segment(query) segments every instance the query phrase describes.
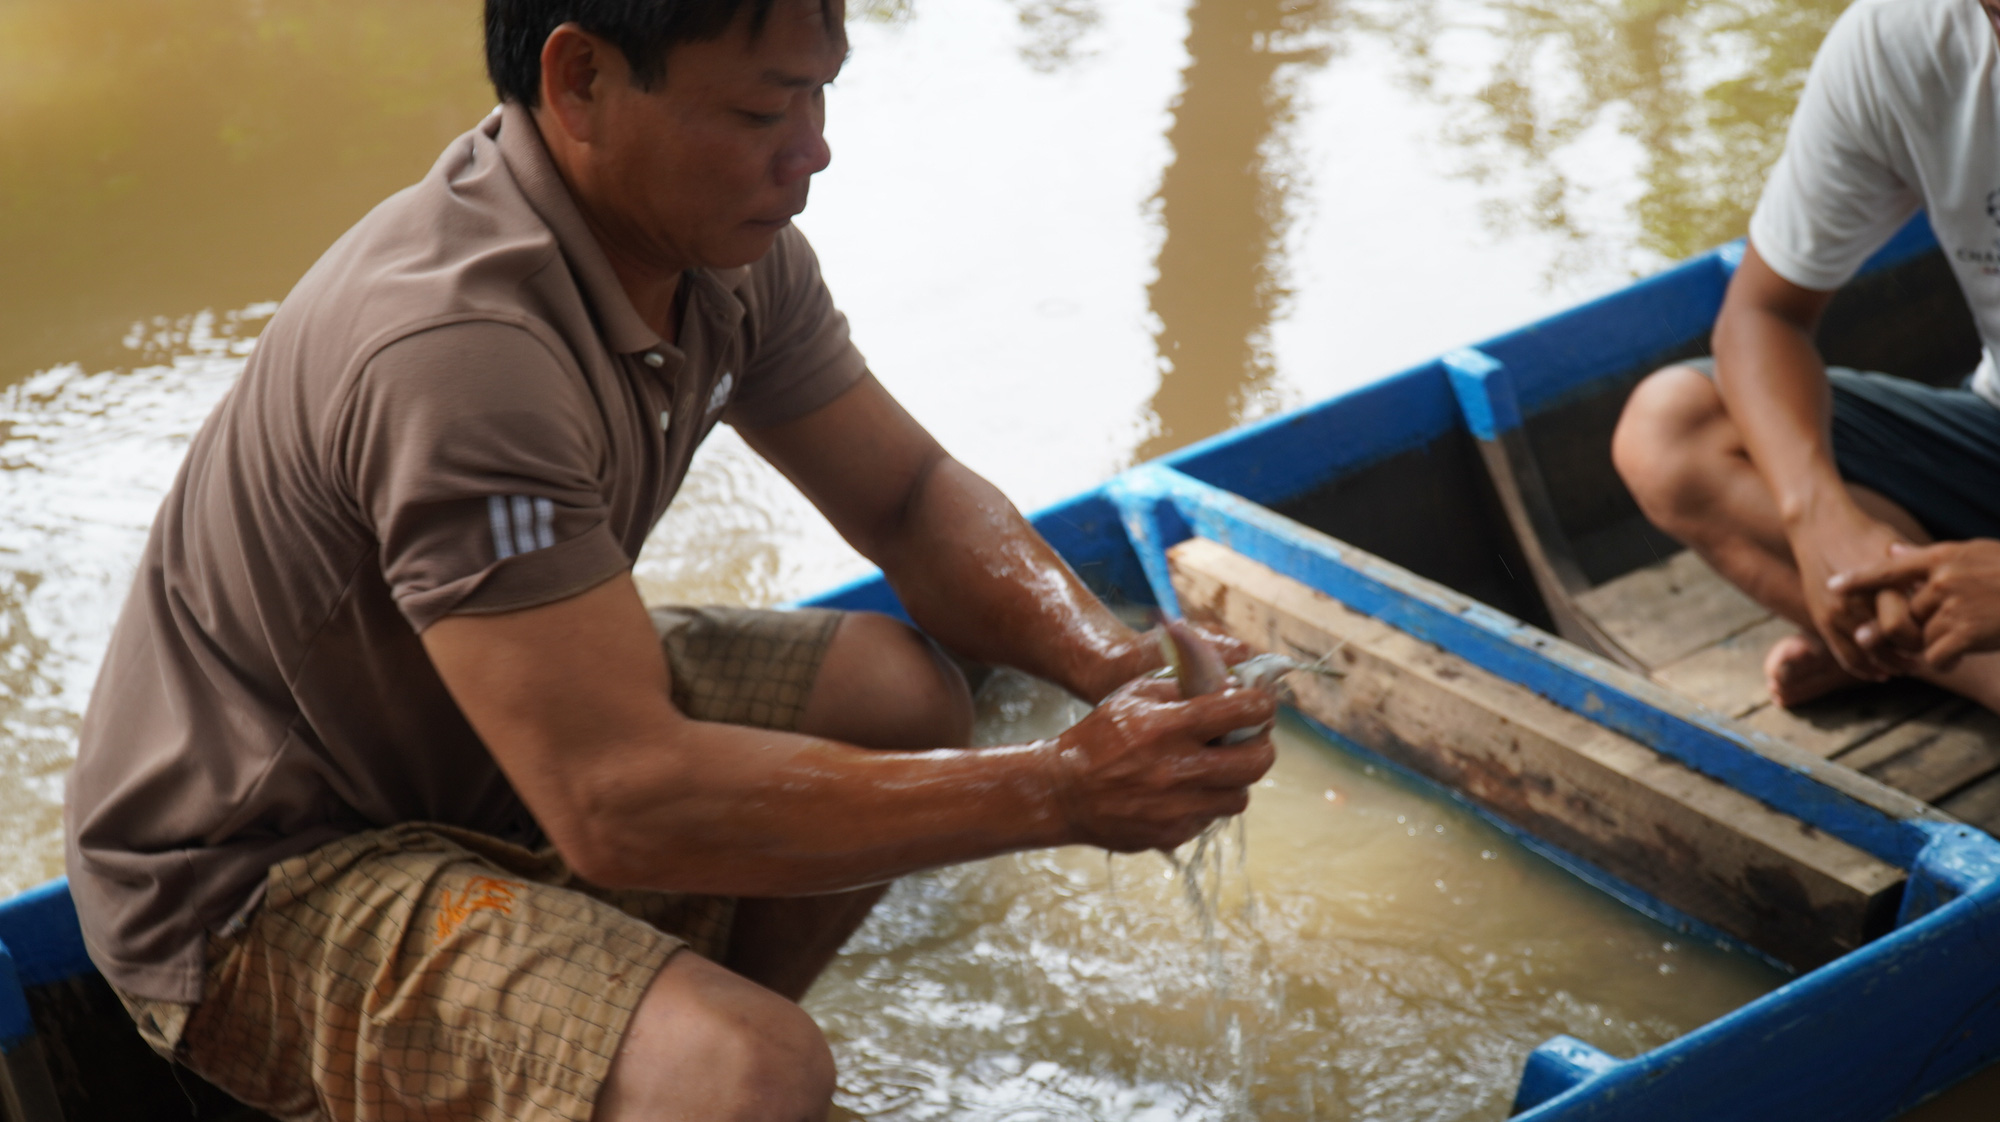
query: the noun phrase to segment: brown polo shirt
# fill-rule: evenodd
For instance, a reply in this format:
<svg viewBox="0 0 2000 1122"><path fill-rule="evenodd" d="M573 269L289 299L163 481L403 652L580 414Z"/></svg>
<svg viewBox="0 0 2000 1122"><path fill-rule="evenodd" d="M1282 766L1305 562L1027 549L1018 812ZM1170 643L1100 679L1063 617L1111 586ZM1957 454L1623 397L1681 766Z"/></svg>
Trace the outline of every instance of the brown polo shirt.
<svg viewBox="0 0 2000 1122"><path fill-rule="evenodd" d="M444 615L503 612L561 600L628 569L682 481L695 448L718 419L751 428L792 420L832 400L865 374L803 236L788 228L764 259L744 269L689 272L677 346L666 345L637 315L563 185L526 111L510 104L453 143L422 182L384 202L330 248L270 320L240 380L201 429L157 517L83 723L66 809L67 866L91 956L114 985L142 997L195 1003L202 995L204 939L255 902L269 865L354 832L414 820L448 823L522 841L537 833L531 817L442 685L417 636Z"/></svg>

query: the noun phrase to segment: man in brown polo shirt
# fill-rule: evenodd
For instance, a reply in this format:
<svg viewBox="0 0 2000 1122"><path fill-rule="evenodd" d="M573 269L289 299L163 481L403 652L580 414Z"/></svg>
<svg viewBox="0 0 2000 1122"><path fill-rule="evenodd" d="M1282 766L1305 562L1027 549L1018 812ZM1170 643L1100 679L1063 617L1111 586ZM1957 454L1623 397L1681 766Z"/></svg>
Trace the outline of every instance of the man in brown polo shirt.
<svg viewBox="0 0 2000 1122"><path fill-rule="evenodd" d="M488 0L488 58L504 106L330 248L274 316L239 383L204 426L159 514L85 721L66 814L71 883L91 951L152 1044L254 1105L285 1118L795 1119L824 1116L832 1079L825 1041L794 1003L895 876L1037 845L1088 843L1122 851L1174 845L1242 805L1271 758L1268 740L1207 748L1224 731L1269 720L1270 699L1243 689L1181 703L1166 682L1131 681L1159 663L1153 644L1116 622L994 489L946 455L868 374L791 218L826 161L822 93L846 55L839 0ZM628 571L708 429L731 422L884 571L918 624L964 657L1026 669L1101 704L1070 733L1035 745L969 750L966 684L923 635L878 615L642 608Z"/></svg>

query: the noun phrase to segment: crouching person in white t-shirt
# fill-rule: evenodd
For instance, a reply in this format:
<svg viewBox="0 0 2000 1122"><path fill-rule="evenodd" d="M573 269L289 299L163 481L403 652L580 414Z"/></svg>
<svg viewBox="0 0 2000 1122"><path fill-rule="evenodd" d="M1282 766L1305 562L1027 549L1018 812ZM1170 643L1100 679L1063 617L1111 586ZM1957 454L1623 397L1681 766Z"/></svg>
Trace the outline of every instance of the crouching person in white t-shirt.
<svg viewBox="0 0 2000 1122"><path fill-rule="evenodd" d="M1750 224L1749 248L1729 287L1712 339L1714 359L1659 370L1633 392L1613 440L1614 463L1648 517L1753 597L1802 629L1773 647L1764 662L1771 695L1780 705L1796 705L1857 682L1913 673L2000 710L2000 653L2000 596L1967 595L1966 583L2000 576L1993 558L2000 525L2000 289L2000 0L1858 0L1836 22L1814 63L1785 145ZM1813 343L1815 328L1834 291L1920 207L1926 210L1976 320L1986 356L1963 389L1939 389L1882 374L1827 368ZM1948 566L1956 595L1932 578Z"/></svg>

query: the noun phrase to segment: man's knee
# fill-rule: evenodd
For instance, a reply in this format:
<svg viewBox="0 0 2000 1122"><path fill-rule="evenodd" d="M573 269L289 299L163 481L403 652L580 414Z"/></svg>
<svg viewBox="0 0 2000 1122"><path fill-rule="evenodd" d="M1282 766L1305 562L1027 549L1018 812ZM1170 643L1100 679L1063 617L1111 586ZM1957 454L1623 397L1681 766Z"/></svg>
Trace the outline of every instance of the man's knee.
<svg viewBox="0 0 2000 1122"><path fill-rule="evenodd" d="M830 1049L818 1027L798 1005L685 950L663 970L635 1013L598 1101L592 1122L695 1120L710 1122L817 1122L825 1118L834 1088L835 1071Z"/></svg>
<svg viewBox="0 0 2000 1122"><path fill-rule="evenodd" d="M797 1005L778 997L768 1013L753 1022L732 1016L714 1016L706 1027L707 1040L703 1068L714 1076L720 1096L706 1117L721 1122L817 1122L824 1118L835 1087L835 1066L826 1039L812 1019Z"/></svg>
<svg viewBox="0 0 2000 1122"><path fill-rule="evenodd" d="M969 740L972 715L971 695L963 675L925 636L899 621L877 613L856 612L843 619L815 681L802 722L802 731L876 748L913 749L964 745Z"/></svg>
<svg viewBox="0 0 2000 1122"><path fill-rule="evenodd" d="M1720 461L1728 454L1734 429L1712 381L1699 370L1677 364L1657 371L1638 384L1623 409L1613 436L1611 453L1616 470L1650 520L1670 531L1689 518L1698 518L1711 504L1713 475L1727 466Z"/></svg>

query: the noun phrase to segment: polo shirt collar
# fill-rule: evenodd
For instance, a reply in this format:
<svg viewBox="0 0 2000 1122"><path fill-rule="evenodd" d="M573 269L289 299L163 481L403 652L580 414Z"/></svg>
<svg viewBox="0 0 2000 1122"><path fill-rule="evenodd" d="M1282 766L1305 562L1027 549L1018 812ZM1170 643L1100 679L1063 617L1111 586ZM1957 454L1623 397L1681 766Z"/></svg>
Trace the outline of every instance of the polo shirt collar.
<svg viewBox="0 0 2000 1122"><path fill-rule="evenodd" d="M653 350L663 345L662 339L637 312L596 239L590 231L546 149L529 109L509 100L481 126L496 139L502 157L523 195L552 233L596 317L608 349L619 355Z"/></svg>
<svg viewBox="0 0 2000 1122"><path fill-rule="evenodd" d="M688 297L689 320L699 314L724 334L734 334L745 315L745 308L740 295L741 288L747 283L750 270L748 266L728 269L693 269L685 273L683 283L691 285Z"/></svg>

